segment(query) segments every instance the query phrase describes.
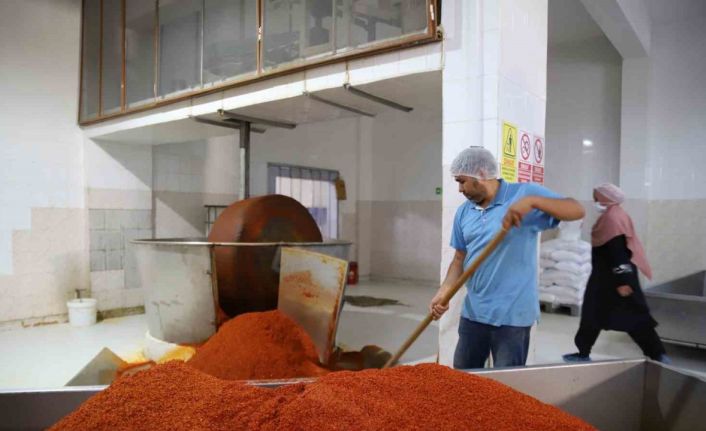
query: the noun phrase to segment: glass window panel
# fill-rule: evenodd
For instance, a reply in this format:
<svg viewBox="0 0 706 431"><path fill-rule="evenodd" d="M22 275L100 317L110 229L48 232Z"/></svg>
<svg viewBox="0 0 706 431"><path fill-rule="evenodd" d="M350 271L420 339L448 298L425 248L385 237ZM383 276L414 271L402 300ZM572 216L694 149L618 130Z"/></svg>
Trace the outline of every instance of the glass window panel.
<svg viewBox="0 0 706 431"><path fill-rule="evenodd" d="M299 168L293 167L291 170L291 176L292 180L291 183L292 187L290 196L295 199L301 203L301 173Z"/></svg>
<svg viewBox="0 0 706 431"><path fill-rule="evenodd" d="M281 189L277 191L279 192L277 193L281 194L288 196L291 196L292 194L291 179L288 177L282 177L281 184L280 182Z"/></svg>
<svg viewBox="0 0 706 431"><path fill-rule="evenodd" d="M252 0L206 0L205 4L204 39L204 51L203 74L204 84L213 83L257 70L257 2Z"/></svg>
<svg viewBox="0 0 706 431"><path fill-rule="evenodd" d="M319 208L325 208L329 207L329 202L327 192L329 186L329 182L325 181L319 181L319 191L320 195L318 200L319 200ZM319 225L323 236L331 239L330 228L329 219L328 219L330 212L326 214L321 213Z"/></svg>
<svg viewBox="0 0 706 431"><path fill-rule="evenodd" d="M268 181L274 188L271 192L292 197L305 206L319 227L324 238L337 238L338 232L338 202L336 197L334 180L338 177L338 172L312 168L301 168L293 166L269 164L268 173Z"/></svg>
<svg viewBox="0 0 706 431"><path fill-rule="evenodd" d="M336 0L336 42L337 50L354 48L374 42L397 38L427 31L427 0Z"/></svg>
<svg viewBox="0 0 706 431"><path fill-rule="evenodd" d="M326 230L323 234L329 238L336 239L337 237L337 206L338 204L335 193L335 186L333 182L326 182L323 192L323 197L328 203L328 210L326 216Z"/></svg>
<svg viewBox="0 0 706 431"><path fill-rule="evenodd" d="M333 25L332 10L334 0L264 0L263 57L264 67L269 68L333 51L332 36Z"/></svg>
<svg viewBox="0 0 706 431"><path fill-rule="evenodd" d="M108 114L121 111L122 68L123 47L122 42L122 4L121 0L103 0L103 23L102 90L102 114Z"/></svg>
<svg viewBox="0 0 706 431"><path fill-rule="evenodd" d="M123 60L125 58L125 101L127 109L154 102L155 89L159 100L166 99L245 75L257 73L257 20L258 0L85 0L84 27L80 118L85 120L121 111ZM335 52L427 32L428 0L262 0L263 14L263 67L267 70L290 63L324 57ZM103 33L101 38L101 4L103 4ZM121 27L124 17L125 33ZM155 39L155 21L158 25Z"/></svg>
<svg viewBox="0 0 706 431"><path fill-rule="evenodd" d="M403 0L401 3L401 34L406 35L426 32L428 28L428 16L429 10L427 0Z"/></svg>
<svg viewBox="0 0 706 431"><path fill-rule="evenodd" d="M322 208L326 206L322 197L323 189L326 185L322 180L322 171L315 171L314 179L316 179L315 184L315 201L314 206L318 208ZM323 234L327 231L327 219L320 213L317 219L317 223L320 227Z"/></svg>
<svg viewBox="0 0 706 431"><path fill-rule="evenodd" d="M83 22L82 65L81 100L81 109L80 116L82 120L85 120L97 117L99 108L99 94L100 90L99 85L100 37L100 1L92 0L84 1Z"/></svg>
<svg viewBox="0 0 706 431"><path fill-rule="evenodd" d="M158 95L163 96L194 89L201 86L202 12L202 0L160 0L159 5L159 90Z"/></svg>
<svg viewBox="0 0 706 431"><path fill-rule="evenodd" d="M154 64L154 30L156 10L156 1L126 0L126 95L128 107L140 105L154 100L154 79L155 75Z"/></svg>
<svg viewBox="0 0 706 431"><path fill-rule="evenodd" d="M313 183L311 179L311 171L307 169L302 169L301 192L301 199L299 200L305 207L310 208L315 207L314 203L313 194Z"/></svg>

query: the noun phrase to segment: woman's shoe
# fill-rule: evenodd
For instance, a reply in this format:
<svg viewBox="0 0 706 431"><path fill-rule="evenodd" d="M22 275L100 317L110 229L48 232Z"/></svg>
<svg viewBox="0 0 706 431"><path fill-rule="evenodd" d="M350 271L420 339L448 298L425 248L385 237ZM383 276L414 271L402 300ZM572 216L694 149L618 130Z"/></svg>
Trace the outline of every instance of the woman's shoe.
<svg viewBox="0 0 706 431"><path fill-rule="evenodd" d="M574 353L570 354L564 354L562 357L565 362L573 363L576 362L590 362L591 360L590 356L588 355L582 355L579 353Z"/></svg>
<svg viewBox="0 0 706 431"><path fill-rule="evenodd" d="M671 365L672 363L672 361L670 357L665 354L661 354L657 361L664 364Z"/></svg>

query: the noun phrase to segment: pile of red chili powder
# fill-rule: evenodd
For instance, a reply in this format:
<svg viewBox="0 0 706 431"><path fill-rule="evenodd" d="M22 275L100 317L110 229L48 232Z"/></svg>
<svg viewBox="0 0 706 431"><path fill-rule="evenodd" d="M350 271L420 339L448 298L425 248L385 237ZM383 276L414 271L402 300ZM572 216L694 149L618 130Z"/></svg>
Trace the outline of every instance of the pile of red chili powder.
<svg viewBox="0 0 706 431"><path fill-rule="evenodd" d="M188 365L215 377L228 380L277 379L320 376L328 372L318 365L318 358L313 342L306 332L287 316L277 310L265 312L247 313L225 322L219 329L204 345L197 349L196 354L188 361Z"/></svg>
<svg viewBox="0 0 706 431"><path fill-rule="evenodd" d="M590 425L562 411L492 380L431 364L397 367L393 369L330 373L309 384L295 384L272 389L259 388L206 375L181 362L170 362L133 375L124 376L104 391L85 402L80 408L54 426L53 430L327 430L524 430L595 430Z"/></svg>

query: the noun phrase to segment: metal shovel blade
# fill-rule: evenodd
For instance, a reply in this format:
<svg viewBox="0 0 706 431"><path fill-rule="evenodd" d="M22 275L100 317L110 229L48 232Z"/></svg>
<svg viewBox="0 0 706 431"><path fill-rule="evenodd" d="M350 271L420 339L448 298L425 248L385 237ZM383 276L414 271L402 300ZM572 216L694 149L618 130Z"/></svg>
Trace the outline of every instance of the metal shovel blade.
<svg viewBox="0 0 706 431"><path fill-rule="evenodd" d="M325 365L329 364L332 352L335 345L336 335L346 281L348 266L347 261L330 256L298 248L282 247L281 252L280 279L277 308L292 319L304 329L314 342L320 362Z"/></svg>
<svg viewBox="0 0 706 431"><path fill-rule="evenodd" d="M331 369L336 371L340 370L357 371L368 369L381 369L393 355L391 353L376 345L366 345L359 351L350 351L338 350L335 352L331 361Z"/></svg>

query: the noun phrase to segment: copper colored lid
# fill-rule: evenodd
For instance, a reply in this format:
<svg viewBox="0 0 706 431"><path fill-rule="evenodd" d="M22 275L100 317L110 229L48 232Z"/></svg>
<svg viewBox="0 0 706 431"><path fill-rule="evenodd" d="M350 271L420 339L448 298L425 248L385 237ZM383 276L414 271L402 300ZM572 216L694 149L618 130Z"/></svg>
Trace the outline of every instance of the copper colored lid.
<svg viewBox="0 0 706 431"><path fill-rule="evenodd" d="M282 195L266 195L236 202L223 211L214 224L208 238L209 242L276 242L280 241L303 242L322 242L322 237L318 227L307 209L296 200ZM220 307L231 317L247 312L272 310L277 308L279 273L273 269L276 247L215 247L215 253Z"/></svg>

